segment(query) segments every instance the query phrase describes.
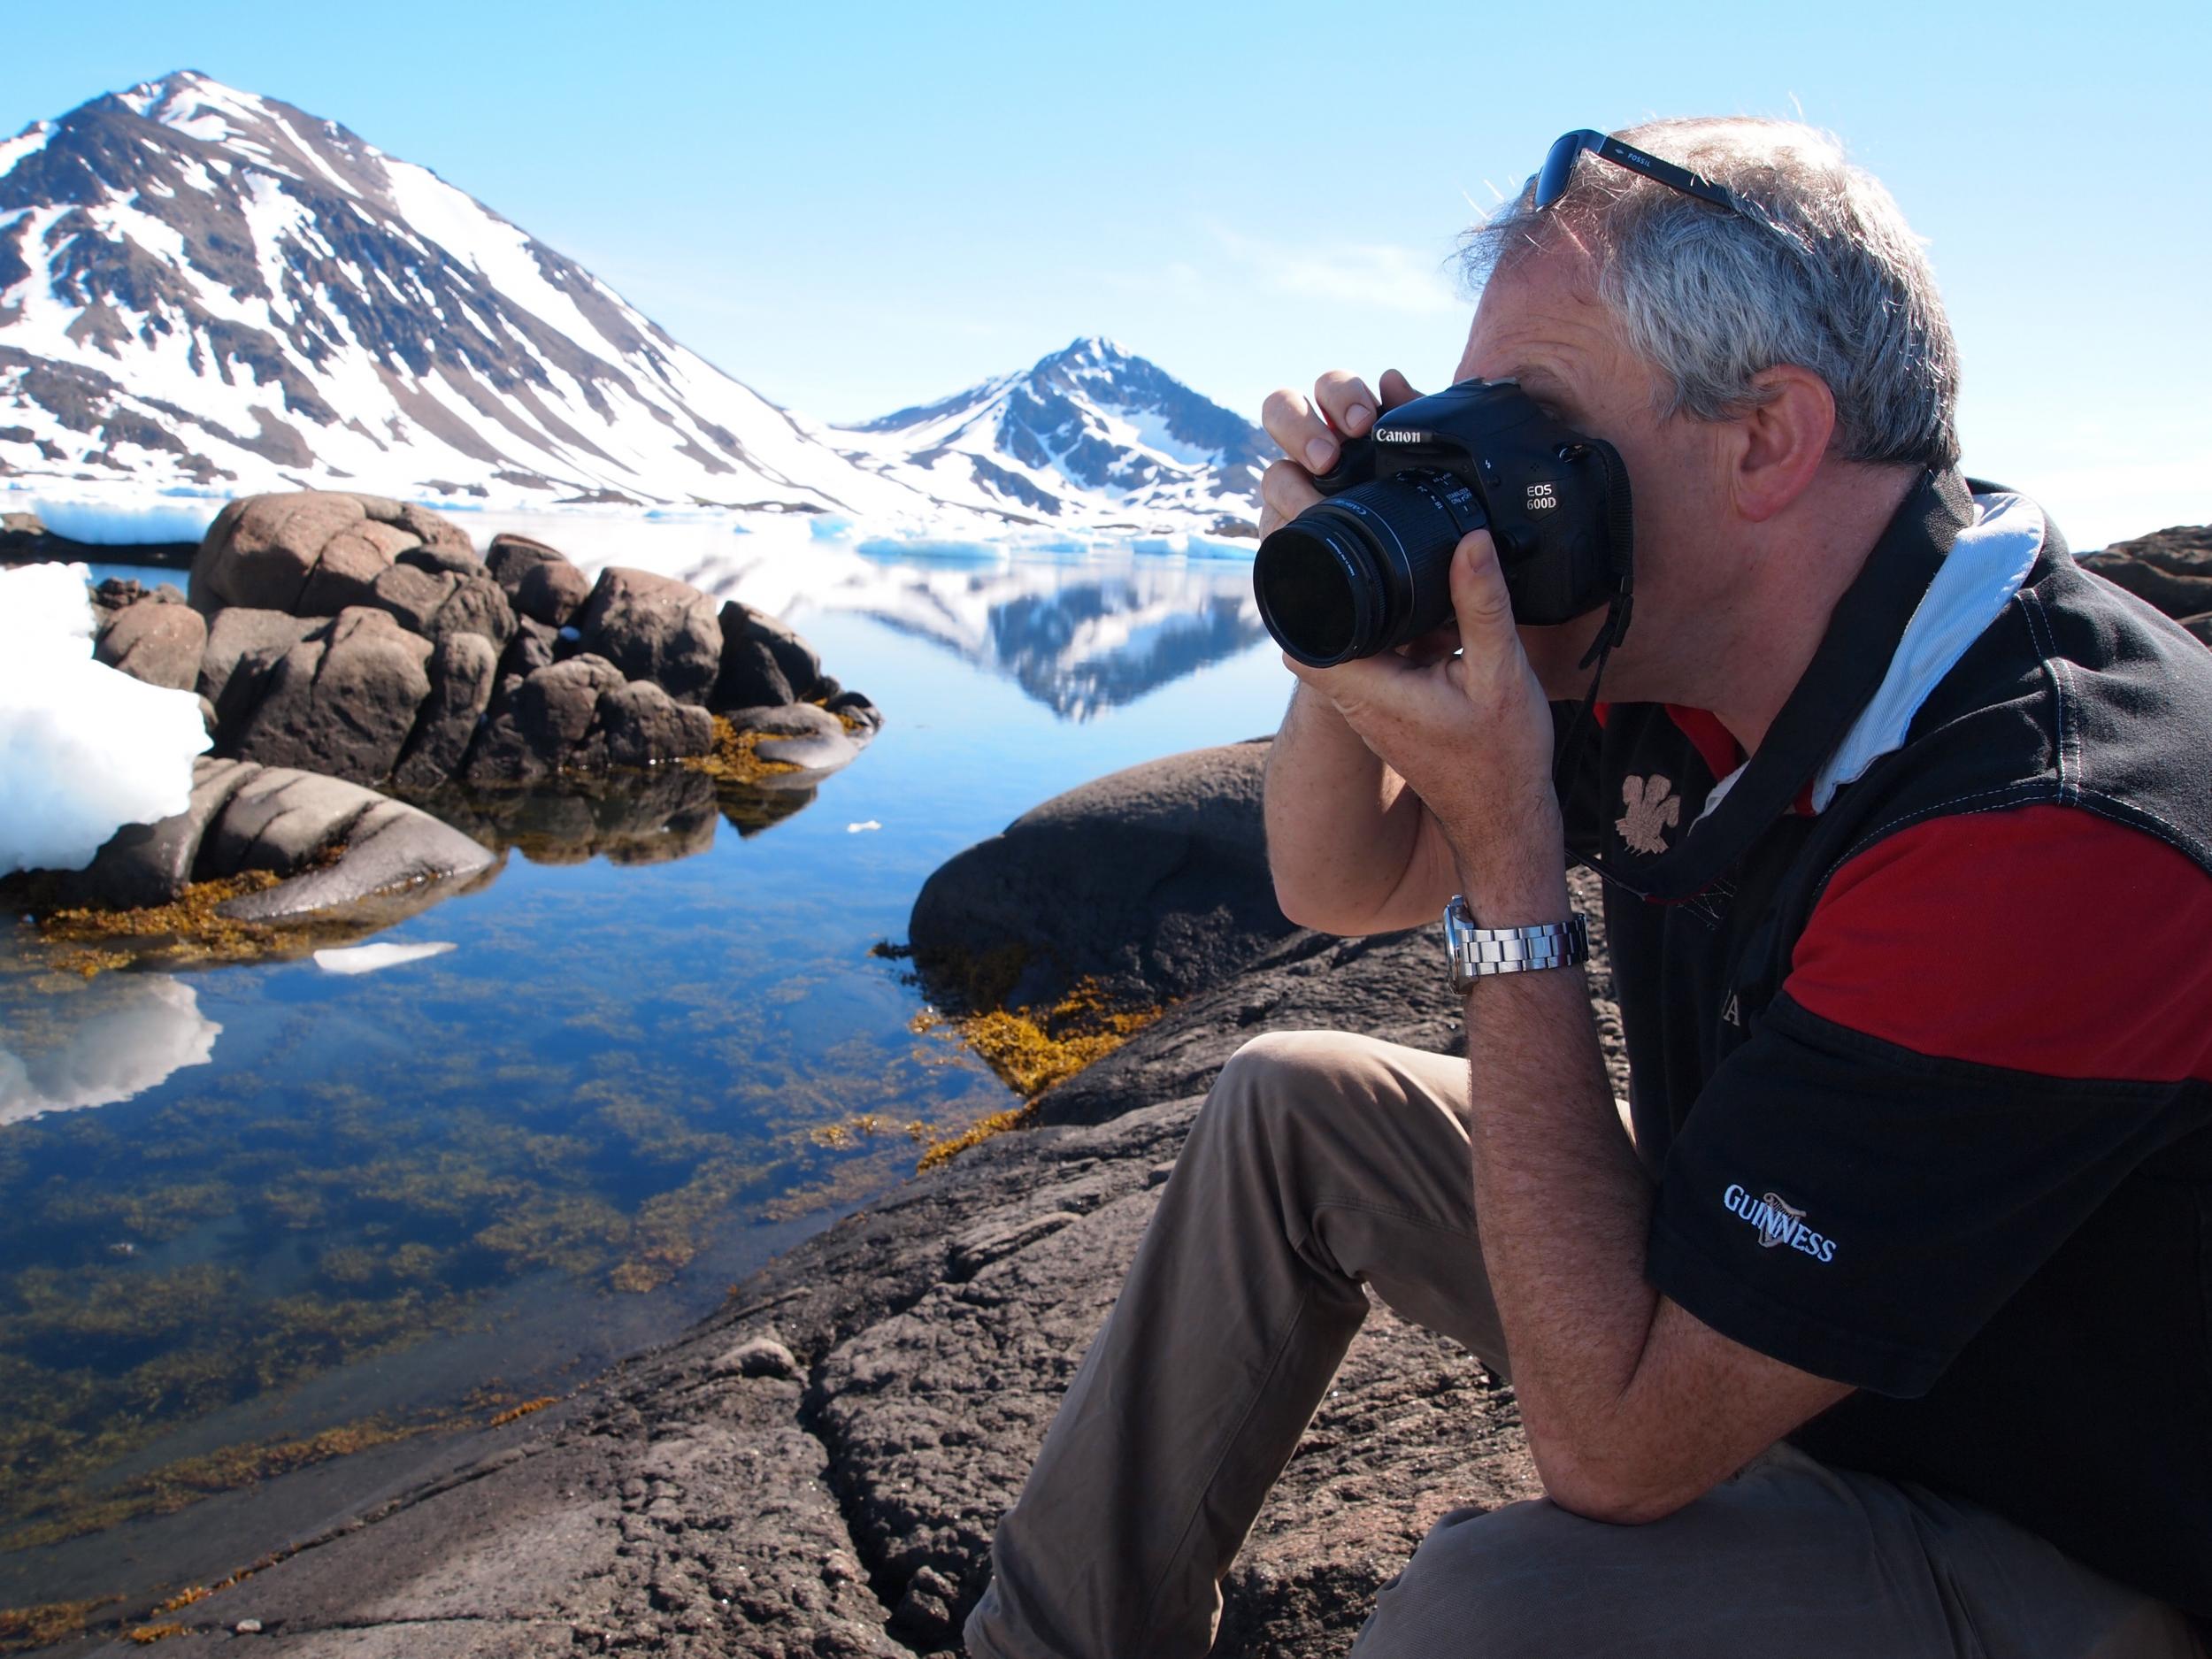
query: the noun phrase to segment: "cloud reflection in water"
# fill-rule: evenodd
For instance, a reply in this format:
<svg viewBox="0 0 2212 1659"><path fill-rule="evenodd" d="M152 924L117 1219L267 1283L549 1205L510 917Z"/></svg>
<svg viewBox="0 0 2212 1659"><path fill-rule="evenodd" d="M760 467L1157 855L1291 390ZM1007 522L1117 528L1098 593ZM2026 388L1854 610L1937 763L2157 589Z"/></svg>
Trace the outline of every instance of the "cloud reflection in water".
<svg viewBox="0 0 2212 1659"><path fill-rule="evenodd" d="M19 1122L48 1113L90 1108L126 1101L161 1083L180 1069L209 1063L222 1026L201 1014L194 988L173 975L108 972L78 989L39 999L35 1026L19 1032L12 1017L0 1031L0 1125Z"/></svg>

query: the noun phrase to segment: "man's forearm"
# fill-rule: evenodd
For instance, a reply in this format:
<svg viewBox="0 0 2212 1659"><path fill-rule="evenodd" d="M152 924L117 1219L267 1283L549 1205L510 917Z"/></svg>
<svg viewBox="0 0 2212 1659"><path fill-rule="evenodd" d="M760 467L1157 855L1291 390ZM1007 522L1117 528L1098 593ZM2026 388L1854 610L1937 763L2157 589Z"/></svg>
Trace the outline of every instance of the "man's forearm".
<svg viewBox="0 0 2212 1659"><path fill-rule="evenodd" d="M1644 1425L1625 1422L1623 1414L1658 1303L1642 1272L1651 1189L1617 1118L1581 972L1553 970L1484 978L1467 1001L1474 1192L1485 1261L1502 1320L1525 1422L1548 1491L1571 1507L1607 1508L1589 1497L1640 1483L1652 1450ZM1517 872L1466 872L1466 886L1484 925L1518 926L1564 919L1570 902L1563 876L1540 861L1525 861ZM1616 1455L1634 1460L1635 1472L1604 1467Z"/></svg>
<svg viewBox="0 0 2212 1659"><path fill-rule="evenodd" d="M1268 856L1279 904L1292 919L1333 932L1360 932L1397 885L1412 856L1420 833L1421 803L1323 696L1301 683L1294 693L1267 761L1263 798Z"/></svg>

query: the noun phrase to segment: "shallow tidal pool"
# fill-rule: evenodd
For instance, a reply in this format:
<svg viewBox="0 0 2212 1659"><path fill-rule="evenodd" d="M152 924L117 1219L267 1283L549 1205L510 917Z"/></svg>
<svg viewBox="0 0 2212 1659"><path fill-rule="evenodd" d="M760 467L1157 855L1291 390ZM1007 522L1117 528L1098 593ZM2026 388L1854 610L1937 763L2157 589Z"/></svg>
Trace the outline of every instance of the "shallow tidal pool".
<svg viewBox="0 0 2212 1659"><path fill-rule="evenodd" d="M826 669L886 710L887 729L854 764L795 800L738 800L677 780L647 801L571 801L497 827L450 803L457 822L512 844L495 878L377 936L383 964L341 956L179 972L63 975L17 918L0 919L0 1605L77 1594L41 1566L71 1540L96 1540L265 1473L528 1405L706 1313L762 1259L910 1173L922 1145L1013 1103L1007 1088L945 1029L915 1031L923 994L872 946L903 940L911 900L936 865L1050 795L1137 760L1272 730L1290 684L1251 609L1246 564L1117 551L906 563L834 549L764 561L738 556L698 526L565 528L543 519L527 527L583 558L663 568L785 614L820 651Z"/></svg>

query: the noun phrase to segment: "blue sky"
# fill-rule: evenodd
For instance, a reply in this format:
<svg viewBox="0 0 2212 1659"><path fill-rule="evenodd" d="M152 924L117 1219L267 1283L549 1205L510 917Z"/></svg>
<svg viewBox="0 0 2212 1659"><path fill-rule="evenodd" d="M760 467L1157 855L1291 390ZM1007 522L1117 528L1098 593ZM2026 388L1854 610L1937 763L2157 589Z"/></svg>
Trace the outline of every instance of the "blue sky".
<svg viewBox="0 0 2212 1659"><path fill-rule="evenodd" d="M1448 274L1452 240L1493 191L1513 188L1561 130L1712 111L1803 116L1836 132L1891 188L1928 243L1965 351L1968 465L2043 495L2080 545L2212 515L2212 188L2200 151L2212 6L1526 6L713 4L389 4L359 9L109 2L96 12L15 7L0 60L0 127L11 132L95 95L186 65L344 123L385 150L426 165L595 271L691 346L777 400L833 419L864 419L1026 363L1079 334L1107 333L1248 417L1268 388L1339 365L1440 384L1455 363L1469 307Z"/></svg>

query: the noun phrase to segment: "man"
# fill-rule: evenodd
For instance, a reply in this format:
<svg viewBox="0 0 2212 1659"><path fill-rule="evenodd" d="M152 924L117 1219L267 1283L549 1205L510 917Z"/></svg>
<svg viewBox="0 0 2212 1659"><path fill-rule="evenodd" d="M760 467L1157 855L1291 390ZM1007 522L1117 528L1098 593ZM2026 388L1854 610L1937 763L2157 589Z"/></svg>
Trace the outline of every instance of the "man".
<svg viewBox="0 0 2212 1659"><path fill-rule="evenodd" d="M1271 865L1287 916L1351 935L1430 922L1456 893L1481 929L1538 928L1573 961L1565 855L1594 856L1613 874L1605 914L1633 1079L1632 1142L1609 1091L1580 973L1467 970L1467 1064L1349 1035L1263 1038L1232 1060L1200 1116L1123 1290L994 1547L995 1583L966 1632L975 1659L1203 1654L1218 1610L1217 1586L1365 1312L1362 1285L1511 1374L1546 1500L1445 1517L1378 1604L1359 1655L2198 1655L2212 1583L2212 655L2150 611L2079 571L2032 503L1958 476L1953 342L1924 260L1886 193L1806 128L1736 119L1563 138L1531 188L1471 240L1486 283L1457 376L1514 380L1570 427L1617 446L1635 490L1632 620L1602 672L1601 730L1555 780L1555 707L1583 697L1599 617L1517 629L1487 534L1460 542L1451 573L1459 652L1415 649L1319 671L1302 666L1266 783ZM1288 456L1265 480L1270 526L1313 502L1310 475L1412 389L1393 373L1376 392L1346 374L1269 401L1267 426Z"/></svg>

